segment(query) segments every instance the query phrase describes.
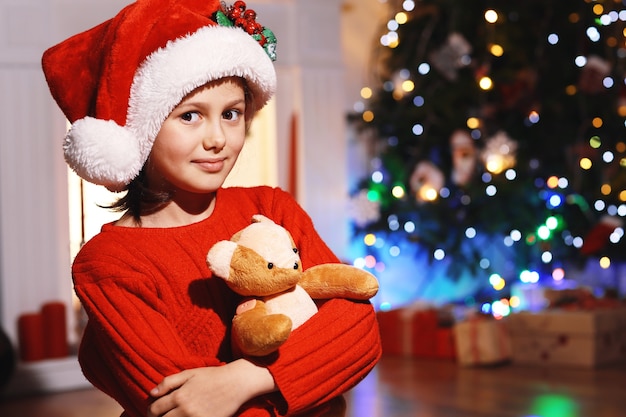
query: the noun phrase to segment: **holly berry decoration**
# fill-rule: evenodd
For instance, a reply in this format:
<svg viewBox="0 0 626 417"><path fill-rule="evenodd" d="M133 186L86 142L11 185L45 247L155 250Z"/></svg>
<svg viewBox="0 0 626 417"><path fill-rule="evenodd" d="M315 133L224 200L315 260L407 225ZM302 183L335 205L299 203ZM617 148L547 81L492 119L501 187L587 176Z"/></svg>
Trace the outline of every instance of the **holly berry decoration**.
<svg viewBox="0 0 626 417"><path fill-rule="evenodd" d="M244 1L238 0L230 7L226 8L225 13L228 18L233 22L235 26L239 27L251 35L261 35L262 37L263 26L256 21L257 13L251 9L247 9L246 3ZM261 42L262 47L265 43L264 36Z"/></svg>
<svg viewBox="0 0 626 417"><path fill-rule="evenodd" d="M273 32L256 21L257 13L251 9L247 9L247 5L244 1L238 0L231 6L222 5L222 10L216 12L214 16L216 23L221 26L231 27L234 26L242 29L256 40L264 49L272 61L276 61L276 38Z"/></svg>

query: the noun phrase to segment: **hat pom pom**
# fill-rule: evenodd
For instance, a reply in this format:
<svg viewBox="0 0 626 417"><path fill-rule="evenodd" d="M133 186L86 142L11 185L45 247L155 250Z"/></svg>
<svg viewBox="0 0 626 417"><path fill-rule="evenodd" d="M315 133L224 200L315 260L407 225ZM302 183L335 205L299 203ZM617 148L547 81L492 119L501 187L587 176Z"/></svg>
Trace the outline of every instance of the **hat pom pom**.
<svg viewBox="0 0 626 417"><path fill-rule="evenodd" d="M70 167L82 178L95 184L102 185L112 191L122 191L129 182L138 175L145 161L140 151L139 142L132 132L111 120L102 120L88 117L76 121L66 135L64 146L65 159Z"/></svg>

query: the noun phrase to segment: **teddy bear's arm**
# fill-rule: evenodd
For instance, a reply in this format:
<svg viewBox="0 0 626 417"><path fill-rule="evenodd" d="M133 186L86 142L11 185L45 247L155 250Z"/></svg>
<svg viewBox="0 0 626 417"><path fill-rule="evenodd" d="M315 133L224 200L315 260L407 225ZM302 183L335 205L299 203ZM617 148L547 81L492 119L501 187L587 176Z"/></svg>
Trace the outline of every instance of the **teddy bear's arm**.
<svg viewBox="0 0 626 417"><path fill-rule="evenodd" d="M264 356L273 352L286 341L291 332L292 326L292 321L288 316L281 314L268 314L266 306L264 302L260 300L256 300L256 304L253 308L235 316L233 320L232 337L233 341L238 349L245 355L256 356Z"/></svg>
<svg viewBox="0 0 626 417"><path fill-rule="evenodd" d="M374 296L377 292L379 287L377 279L373 275L368 272L350 265L340 264L322 264L311 267L304 271L299 283L313 299L336 298L345 298L359 300L366 300Z"/></svg>

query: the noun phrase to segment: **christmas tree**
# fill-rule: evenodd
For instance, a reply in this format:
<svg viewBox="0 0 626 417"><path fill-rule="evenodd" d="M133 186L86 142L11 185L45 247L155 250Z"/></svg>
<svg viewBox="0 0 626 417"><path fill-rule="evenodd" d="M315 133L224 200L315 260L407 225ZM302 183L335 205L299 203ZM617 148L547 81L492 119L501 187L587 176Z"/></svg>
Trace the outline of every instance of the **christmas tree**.
<svg viewBox="0 0 626 417"><path fill-rule="evenodd" d="M432 298L447 301L509 298L511 285L519 281L560 280L591 256L607 265L624 257L622 219L626 212L626 137L625 32L626 8L620 1L566 0L523 0L509 1L424 0L389 2L390 15L375 51L375 84L363 88L364 109L350 117L372 154L368 176L360 180L352 198L354 229L353 252L362 266L374 270L381 281L381 304L387 303L384 288L394 288L408 298Z"/></svg>

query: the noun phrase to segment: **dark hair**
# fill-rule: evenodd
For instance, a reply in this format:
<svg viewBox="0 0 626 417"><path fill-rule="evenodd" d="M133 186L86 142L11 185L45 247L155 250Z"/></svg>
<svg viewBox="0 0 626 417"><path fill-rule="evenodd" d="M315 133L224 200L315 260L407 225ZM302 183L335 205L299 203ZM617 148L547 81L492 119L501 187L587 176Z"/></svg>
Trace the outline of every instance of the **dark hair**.
<svg viewBox="0 0 626 417"><path fill-rule="evenodd" d="M154 211L171 200L173 196L173 191L156 191L149 187L145 173L145 164L144 167L140 172L126 187L126 194L120 198L111 205L106 208L119 212L127 211L137 223L141 222L140 215Z"/></svg>
<svg viewBox="0 0 626 417"><path fill-rule="evenodd" d="M110 205L104 207L114 211L119 212L127 211L138 224L141 224L141 215L147 214L155 211L170 201L173 197L175 191L156 191L149 186L145 173L147 162L140 172L125 188L126 194ZM245 79L241 77L233 77L241 80L244 92L246 107L245 114L246 132L248 132L250 127L251 122L256 112L254 104L254 96Z"/></svg>

